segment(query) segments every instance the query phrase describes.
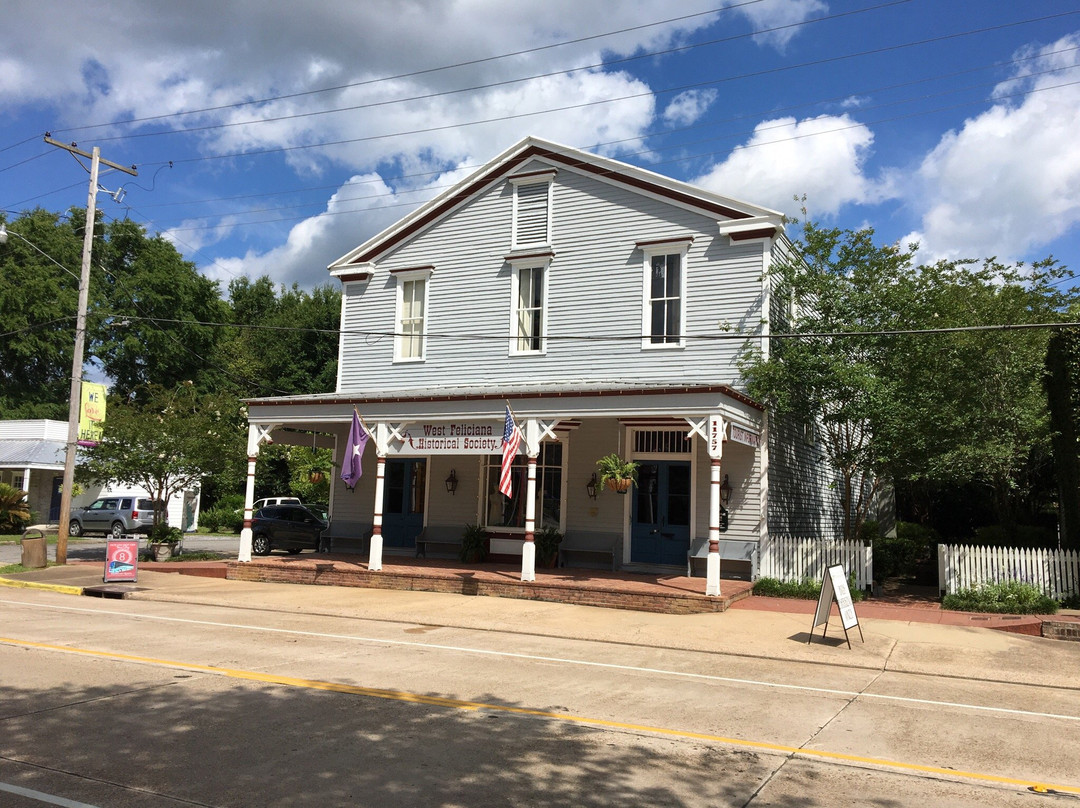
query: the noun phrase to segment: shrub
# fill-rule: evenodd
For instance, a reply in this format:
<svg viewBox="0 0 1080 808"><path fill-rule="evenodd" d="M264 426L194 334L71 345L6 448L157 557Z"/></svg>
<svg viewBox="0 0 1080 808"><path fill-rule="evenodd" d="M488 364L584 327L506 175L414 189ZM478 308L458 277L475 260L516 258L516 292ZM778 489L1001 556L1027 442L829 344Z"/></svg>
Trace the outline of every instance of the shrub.
<svg viewBox="0 0 1080 808"><path fill-rule="evenodd" d="M873 541L874 571L875 580L880 581L890 578L898 577L911 578L916 576L920 563L933 557L933 548L939 540L939 536L934 530L915 523L897 522L895 537L883 536L876 537Z"/></svg>
<svg viewBox="0 0 1080 808"><path fill-rule="evenodd" d="M243 525L243 512L237 513L234 509L223 507L217 507L200 513L199 520L200 526L212 532L223 530L235 533L239 532Z"/></svg>
<svg viewBox="0 0 1080 808"><path fill-rule="evenodd" d="M484 527L479 525L466 525L462 535L462 542L459 554L459 560L466 563L475 563L484 561L487 556L487 545L488 533Z"/></svg>
<svg viewBox="0 0 1080 808"><path fill-rule="evenodd" d="M945 609L961 611L1009 614L1055 614L1058 609L1058 603L1044 594L1033 585L1014 581L992 583L960 590L943 598L942 604Z"/></svg>
<svg viewBox="0 0 1080 808"><path fill-rule="evenodd" d="M26 493L19 489L0 482L0 532L19 532L29 523L31 516L26 500Z"/></svg>
<svg viewBox="0 0 1080 808"><path fill-rule="evenodd" d="M1060 603L1061 608L1070 609L1080 609L1080 594L1070 594L1062 597Z"/></svg>
<svg viewBox="0 0 1080 808"><path fill-rule="evenodd" d="M179 528L171 527L165 523L160 523L153 526L148 533L148 544L163 543L179 543L183 537L183 533Z"/></svg>
<svg viewBox="0 0 1080 808"><path fill-rule="evenodd" d="M810 579L804 579L800 581L781 581L775 578L763 577L754 582L753 594L760 596L799 599L815 600L819 599L821 592L821 582ZM855 587L853 572L848 579L849 588L853 601L862 601L864 593Z"/></svg>
<svg viewBox="0 0 1080 808"><path fill-rule="evenodd" d="M975 544L979 546L1008 547L1038 547L1051 548L1056 546L1056 535L1054 531L1043 527L1028 525L1015 525L1008 528L1002 525L991 525L975 529Z"/></svg>

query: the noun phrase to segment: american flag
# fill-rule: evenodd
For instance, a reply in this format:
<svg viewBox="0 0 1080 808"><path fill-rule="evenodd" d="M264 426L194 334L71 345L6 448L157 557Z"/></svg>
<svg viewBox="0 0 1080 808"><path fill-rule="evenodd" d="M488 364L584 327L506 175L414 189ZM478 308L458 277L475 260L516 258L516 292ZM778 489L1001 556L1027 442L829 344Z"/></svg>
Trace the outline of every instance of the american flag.
<svg viewBox="0 0 1080 808"><path fill-rule="evenodd" d="M499 491L508 497L512 497L512 469L515 457L518 453L522 436L521 432L513 420L509 406L507 406L506 410L502 443L502 455Z"/></svg>

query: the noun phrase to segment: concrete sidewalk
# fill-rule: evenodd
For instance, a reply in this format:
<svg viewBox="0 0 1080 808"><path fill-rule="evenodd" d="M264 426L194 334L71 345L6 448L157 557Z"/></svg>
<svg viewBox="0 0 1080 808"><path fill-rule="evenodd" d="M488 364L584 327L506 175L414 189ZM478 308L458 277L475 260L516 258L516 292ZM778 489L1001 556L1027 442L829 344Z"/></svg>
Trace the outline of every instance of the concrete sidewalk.
<svg viewBox="0 0 1080 808"><path fill-rule="evenodd" d="M136 583L110 585L118 597L167 603L212 605L265 612L298 613L618 643L710 653L983 680L1062 687L1080 690L1080 643L1057 641L982 628L908 620L896 609L890 619L869 616L869 605L857 604L863 638L857 628L850 631L851 649L847 647L839 620L834 616L823 639L820 626L808 644L812 621L806 602L788 601L781 612L773 602L764 608L751 608L774 599L750 598L730 611L714 614L671 615L511 599L410 591L248 582L159 572L143 568ZM74 594L102 585L99 565L69 565L0 577L0 586L43 589Z"/></svg>

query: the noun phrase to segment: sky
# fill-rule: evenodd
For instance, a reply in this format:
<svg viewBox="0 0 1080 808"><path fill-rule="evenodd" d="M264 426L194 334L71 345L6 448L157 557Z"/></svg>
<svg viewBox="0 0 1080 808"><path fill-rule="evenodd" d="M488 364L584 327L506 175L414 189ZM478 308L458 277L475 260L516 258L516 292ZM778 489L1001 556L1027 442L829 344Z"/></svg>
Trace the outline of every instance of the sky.
<svg viewBox="0 0 1080 808"><path fill-rule="evenodd" d="M138 169L138 177L103 171L96 203L106 218L129 218L162 235L226 292L229 282L244 275L308 289L330 281L327 265L529 134L613 158L740 200L840 228L874 227L879 242L919 243L918 260L995 257L1007 263L1054 257L1075 270L1080 269L1080 10L1075 0L560 0L371 0L331 3L315 0L188 0L178 3L6 0L0 35L0 209L9 221L35 206L60 212L87 204L88 173L68 152L44 143L44 134Z"/></svg>

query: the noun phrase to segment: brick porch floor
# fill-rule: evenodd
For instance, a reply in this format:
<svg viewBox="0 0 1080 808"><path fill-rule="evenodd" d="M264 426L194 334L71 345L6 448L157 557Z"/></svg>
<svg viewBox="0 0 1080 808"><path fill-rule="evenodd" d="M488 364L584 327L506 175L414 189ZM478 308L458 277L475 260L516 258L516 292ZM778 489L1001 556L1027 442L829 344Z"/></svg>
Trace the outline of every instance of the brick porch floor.
<svg viewBox="0 0 1080 808"><path fill-rule="evenodd" d="M733 602L750 596L752 585L749 581L721 580L721 597L705 597L706 579L672 575L655 575L573 568L537 569L535 582L522 583L520 566L490 563L467 565L452 560L422 559L393 555L384 556L383 570L369 571L366 558L333 554L304 554L295 555L274 555L253 558L252 562L227 561L227 578L235 580L441 592L534 600L673 614L724 612Z"/></svg>

